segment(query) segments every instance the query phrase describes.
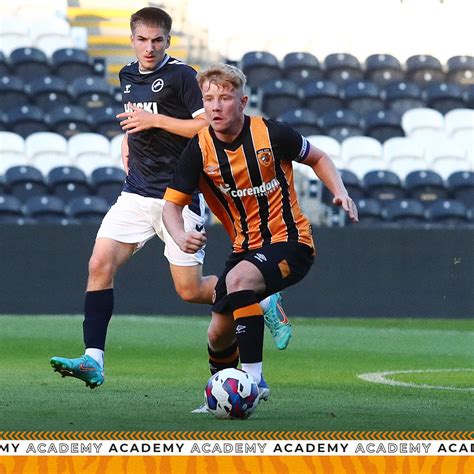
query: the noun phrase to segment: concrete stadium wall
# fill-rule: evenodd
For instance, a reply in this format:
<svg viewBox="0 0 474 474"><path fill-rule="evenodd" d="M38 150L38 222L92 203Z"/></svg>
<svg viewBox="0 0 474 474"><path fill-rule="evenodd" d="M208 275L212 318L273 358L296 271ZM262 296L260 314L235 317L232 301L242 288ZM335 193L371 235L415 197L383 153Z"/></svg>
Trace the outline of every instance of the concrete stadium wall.
<svg viewBox="0 0 474 474"><path fill-rule="evenodd" d="M288 289L285 294L285 307L290 315L324 317L442 317L465 318L474 317L474 230L430 230L374 229L356 227L343 229L315 229L315 236L318 248L318 256L311 272L298 286ZM96 232L96 226L27 226L1 225L0 230L0 314L76 314L82 312L83 295L87 274L87 263ZM183 303L174 292L161 242L154 238L122 269L115 282L115 313L120 314L186 314L209 315L209 306ZM220 226L208 227L209 242L204 274L219 273L230 249L229 241Z"/></svg>

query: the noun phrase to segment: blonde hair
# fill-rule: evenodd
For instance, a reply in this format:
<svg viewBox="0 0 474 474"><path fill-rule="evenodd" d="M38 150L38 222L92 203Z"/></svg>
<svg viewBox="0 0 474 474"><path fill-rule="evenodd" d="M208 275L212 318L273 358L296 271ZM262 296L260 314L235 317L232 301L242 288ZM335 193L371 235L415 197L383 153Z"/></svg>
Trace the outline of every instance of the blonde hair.
<svg viewBox="0 0 474 474"><path fill-rule="evenodd" d="M219 63L213 65L197 74L197 79L200 87L202 90L203 85L206 81L210 84L214 84L218 86L225 87L230 85L234 90L240 90L243 94L246 83L246 75L238 68L229 64Z"/></svg>

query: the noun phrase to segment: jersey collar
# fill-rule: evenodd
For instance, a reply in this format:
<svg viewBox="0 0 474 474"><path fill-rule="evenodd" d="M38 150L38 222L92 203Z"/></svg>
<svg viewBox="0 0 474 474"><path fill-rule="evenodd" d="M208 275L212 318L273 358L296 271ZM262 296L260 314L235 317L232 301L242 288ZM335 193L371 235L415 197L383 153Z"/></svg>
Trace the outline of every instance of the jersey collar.
<svg viewBox="0 0 474 474"><path fill-rule="evenodd" d="M156 66L154 70L150 71L142 71L138 62L137 60L138 69L139 73L144 75L153 73L160 69L169 61L170 57L166 52L165 55L162 61Z"/></svg>

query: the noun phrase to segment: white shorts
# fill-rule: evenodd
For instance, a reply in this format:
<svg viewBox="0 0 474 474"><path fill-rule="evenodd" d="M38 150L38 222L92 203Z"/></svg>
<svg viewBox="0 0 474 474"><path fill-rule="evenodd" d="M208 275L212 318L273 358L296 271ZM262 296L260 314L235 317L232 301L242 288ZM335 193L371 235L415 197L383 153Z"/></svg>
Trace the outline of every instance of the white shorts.
<svg viewBox="0 0 474 474"><path fill-rule="evenodd" d="M162 199L141 196L133 193L122 192L115 203L106 214L97 233L97 237L106 237L120 242L136 244L136 251L142 248L146 242L156 235L165 243L164 254L170 264L178 266L193 266L203 264L205 253L203 248L194 254L189 254L182 251L171 237L164 225L162 217L163 208L166 201ZM194 230L196 225L204 226L204 201L200 195L201 216L197 215L185 206L182 213L186 231Z"/></svg>

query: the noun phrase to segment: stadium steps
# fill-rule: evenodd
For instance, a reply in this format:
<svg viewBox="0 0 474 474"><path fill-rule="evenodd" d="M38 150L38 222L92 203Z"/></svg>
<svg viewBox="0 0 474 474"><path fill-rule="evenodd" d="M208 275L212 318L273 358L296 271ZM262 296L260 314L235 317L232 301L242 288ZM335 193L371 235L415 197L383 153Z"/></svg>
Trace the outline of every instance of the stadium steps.
<svg viewBox="0 0 474 474"><path fill-rule="evenodd" d="M107 70L107 78L109 83L114 86L119 86L118 72L124 65L135 59L130 43L129 17L131 13L142 6L146 6L146 1L141 5L135 4L133 9L120 6L120 2L113 2L118 4L118 8L107 7L105 4L103 8L95 8L91 6L68 6L68 19L71 25L86 28L88 35L88 51L91 57L105 58ZM188 61L189 40L185 35L173 34L168 54L184 61ZM82 0L81 5L85 4Z"/></svg>

